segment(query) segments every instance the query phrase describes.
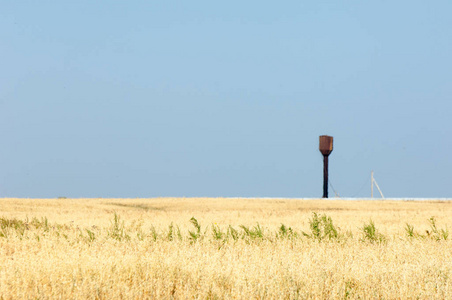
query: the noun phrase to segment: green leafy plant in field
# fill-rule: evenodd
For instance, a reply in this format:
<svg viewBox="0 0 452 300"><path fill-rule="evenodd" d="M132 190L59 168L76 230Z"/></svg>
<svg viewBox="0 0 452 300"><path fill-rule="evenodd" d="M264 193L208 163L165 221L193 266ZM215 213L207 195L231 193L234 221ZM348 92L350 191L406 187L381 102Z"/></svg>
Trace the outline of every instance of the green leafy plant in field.
<svg viewBox="0 0 452 300"><path fill-rule="evenodd" d="M282 223L276 235L276 237L281 239L288 238L292 238L297 237L297 235L291 227L287 227L283 224Z"/></svg>
<svg viewBox="0 0 452 300"><path fill-rule="evenodd" d="M288 231L287 227L283 224L282 223L279 229L278 235L282 237L286 237L288 233Z"/></svg>
<svg viewBox="0 0 452 300"><path fill-rule="evenodd" d="M312 219L309 220L310 229L311 231L311 235L304 233L304 235L315 239L319 239L320 240L322 238L321 233L321 223L320 218L317 213L314 212L313 215Z"/></svg>
<svg viewBox="0 0 452 300"><path fill-rule="evenodd" d="M414 230L414 226L407 223L406 222L405 230L406 234L409 238L413 238L417 235Z"/></svg>
<svg viewBox="0 0 452 300"><path fill-rule="evenodd" d="M303 232L303 235L313 239L315 239L320 241L324 239L333 240L331 239L336 239L339 237L338 230L334 225L331 218L325 214L324 215L320 215L313 211L313 215L309 222L311 234Z"/></svg>
<svg viewBox="0 0 452 300"><path fill-rule="evenodd" d="M96 238L96 236L94 232L86 228L85 229L83 232L81 229L78 229L79 234L78 235L79 240L85 242L89 244L93 242ZM86 231L86 235L84 234Z"/></svg>
<svg viewBox="0 0 452 300"><path fill-rule="evenodd" d="M108 232L109 237L110 237L119 241L126 240L130 240L130 236L126 233L124 221L120 221L120 217L115 211L114 216L114 218L111 224L110 228Z"/></svg>
<svg viewBox="0 0 452 300"><path fill-rule="evenodd" d="M28 228L28 222L20 220L13 218L15 219L0 218L0 237L8 237L10 233L13 230L20 237L24 236L25 232Z"/></svg>
<svg viewBox="0 0 452 300"><path fill-rule="evenodd" d="M179 226L176 226L176 235L178 239L178 240L182 241L183 239Z"/></svg>
<svg viewBox="0 0 452 300"><path fill-rule="evenodd" d="M166 234L168 241L173 241L175 237L175 231L173 222L172 221L168 228L168 233Z"/></svg>
<svg viewBox="0 0 452 300"><path fill-rule="evenodd" d="M237 230L235 229L230 225L229 226L227 231L227 235L228 239L229 237L233 239L235 241L237 241L239 238L239 234Z"/></svg>
<svg viewBox="0 0 452 300"><path fill-rule="evenodd" d="M159 235L158 235L157 231L153 225L152 225L150 229L151 232L150 235L151 238L154 242L157 241Z"/></svg>
<svg viewBox="0 0 452 300"><path fill-rule="evenodd" d="M145 238L145 234L141 228L142 227L135 229L137 230L136 235L138 239L138 240L143 241Z"/></svg>
<svg viewBox="0 0 452 300"><path fill-rule="evenodd" d="M262 239L264 237L264 233L262 228L261 228L259 223L257 223L257 225L253 227L253 232L255 237Z"/></svg>
<svg viewBox="0 0 452 300"><path fill-rule="evenodd" d="M196 218L192 217L190 220L195 229L194 231L190 231L189 229L189 239L193 242L197 241L201 236L201 227L199 223Z"/></svg>
<svg viewBox="0 0 452 300"><path fill-rule="evenodd" d="M37 229L42 229L46 232L48 232L50 230L50 226L47 217L43 217L40 219L34 217L30 223L31 225Z"/></svg>
<svg viewBox="0 0 452 300"><path fill-rule="evenodd" d="M250 228L244 225L240 225L239 227L243 230L243 236L244 238L255 239L262 239L264 236L263 230L260 226L258 222L257 225L250 229Z"/></svg>
<svg viewBox="0 0 452 300"><path fill-rule="evenodd" d="M378 232L373 221L371 219L368 224L364 224L362 228L362 232L363 236L362 241L367 241L371 243L381 243L386 241L386 237L382 234Z"/></svg>
<svg viewBox="0 0 452 300"><path fill-rule="evenodd" d="M449 235L449 232L447 228L445 229L439 229L436 224L436 220L435 217L432 216L429 220L431 229L431 232L427 231L428 236L438 241L441 240L447 240Z"/></svg>
<svg viewBox="0 0 452 300"><path fill-rule="evenodd" d="M226 234L222 232L219 226L215 224L212 224L212 235L215 240L221 240L225 238Z"/></svg>
<svg viewBox="0 0 452 300"><path fill-rule="evenodd" d="M88 229L85 229L87 233L88 237L87 235L87 240L88 242L92 242L94 241L96 237L95 238L95 233L92 231Z"/></svg>

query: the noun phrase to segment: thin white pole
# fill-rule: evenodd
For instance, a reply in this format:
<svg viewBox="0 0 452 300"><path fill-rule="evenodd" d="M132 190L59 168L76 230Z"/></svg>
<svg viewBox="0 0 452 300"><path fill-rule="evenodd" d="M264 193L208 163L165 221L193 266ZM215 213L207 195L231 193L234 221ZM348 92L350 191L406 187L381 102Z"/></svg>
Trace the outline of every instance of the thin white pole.
<svg viewBox="0 0 452 300"><path fill-rule="evenodd" d="M373 173L373 169L371 172L371 198L373 198L373 186L374 182Z"/></svg>

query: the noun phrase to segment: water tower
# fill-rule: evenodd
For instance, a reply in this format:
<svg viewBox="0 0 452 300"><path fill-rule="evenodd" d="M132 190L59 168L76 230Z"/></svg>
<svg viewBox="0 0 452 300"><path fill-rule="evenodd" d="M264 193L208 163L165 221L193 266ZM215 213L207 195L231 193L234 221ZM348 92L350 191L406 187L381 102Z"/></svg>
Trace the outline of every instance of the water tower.
<svg viewBox="0 0 452 300"><path fill-rule="evenodd" d="M323 135L319 137L319 149L322 154L324 159L323 176L323 198L328 198L328 157L332 151L333 149L333 137L331 136Z"/></svg>

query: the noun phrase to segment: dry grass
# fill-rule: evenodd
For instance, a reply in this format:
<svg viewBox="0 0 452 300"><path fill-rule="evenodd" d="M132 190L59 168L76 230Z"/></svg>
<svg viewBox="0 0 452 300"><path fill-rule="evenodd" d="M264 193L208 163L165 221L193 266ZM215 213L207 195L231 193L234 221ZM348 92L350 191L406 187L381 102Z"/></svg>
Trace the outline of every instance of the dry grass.
<svg viewBox="0 0 452 300"><path fill-rule="evenodd" d="M306 299L381 298L385 299L404 298L436 299L452 298L452 243L448 233L452 208L452 202L350 201L323 200L166 198L153 199L0 199L0 299L43 299L54 298L87 299L225 298L234 299L263 298ZM329 216L335 231L327 231ZM371 221L375 224L376 232L372 232ZM414 227L412 231L407 230L407 223Z"/></svg>

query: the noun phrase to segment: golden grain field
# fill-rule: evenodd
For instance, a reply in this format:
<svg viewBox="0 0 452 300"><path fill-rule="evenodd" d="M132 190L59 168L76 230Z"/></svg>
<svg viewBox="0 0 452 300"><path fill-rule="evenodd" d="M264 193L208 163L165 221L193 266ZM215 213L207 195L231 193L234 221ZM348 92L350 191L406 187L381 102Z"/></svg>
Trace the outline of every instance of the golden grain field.
<svg viewBox="0 0 452 300"><path fill-rule="evenodd" d="M448 229L451 225L452 201L365 201L270 199L179 198L133 199L13 199L0 199L0 299L348 299L452 299L452 244Z"/></svg>

